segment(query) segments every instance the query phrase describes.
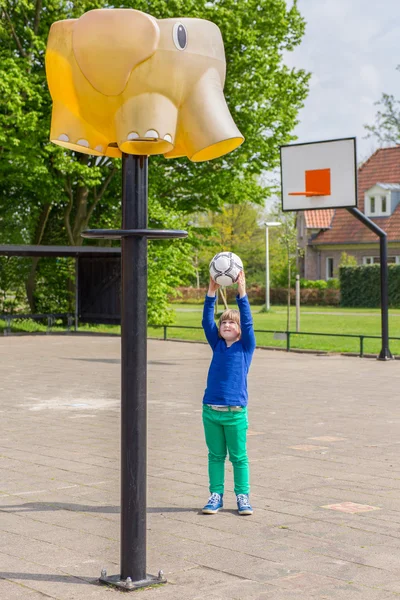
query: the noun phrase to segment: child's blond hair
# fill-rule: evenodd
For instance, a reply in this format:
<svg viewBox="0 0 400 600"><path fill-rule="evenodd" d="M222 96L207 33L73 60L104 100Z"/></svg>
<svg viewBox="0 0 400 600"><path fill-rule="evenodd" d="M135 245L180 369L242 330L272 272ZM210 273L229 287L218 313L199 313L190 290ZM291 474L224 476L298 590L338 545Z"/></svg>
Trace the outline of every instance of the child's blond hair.
<svg viewBox="0 0 400 600"><path fill-rule="evenodd" d="M223 321L231 320L238 324L239 328L239 339L241 336L240 315L239 311L235 309L226 309L221 315L218 322L218 333L219 337L221 337L220 332L220 328Z"/></svg>

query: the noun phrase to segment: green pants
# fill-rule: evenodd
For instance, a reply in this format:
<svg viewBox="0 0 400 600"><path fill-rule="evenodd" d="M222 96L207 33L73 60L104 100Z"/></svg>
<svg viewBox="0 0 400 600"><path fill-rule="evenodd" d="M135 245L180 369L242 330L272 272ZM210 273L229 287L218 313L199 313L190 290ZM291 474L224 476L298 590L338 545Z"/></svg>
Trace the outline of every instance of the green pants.
<svg viewBox="0 0 400 600"><path fill-rule="evenodd" d="M249 494L249 468L246 443L248 424L247 407L240 411L217 411L203 404L203 420L206 442L208 449L208 467L210 486L210 493L224 494L224 483L225 461L228 449L229 459L233 465L235 494Z"/></svg>

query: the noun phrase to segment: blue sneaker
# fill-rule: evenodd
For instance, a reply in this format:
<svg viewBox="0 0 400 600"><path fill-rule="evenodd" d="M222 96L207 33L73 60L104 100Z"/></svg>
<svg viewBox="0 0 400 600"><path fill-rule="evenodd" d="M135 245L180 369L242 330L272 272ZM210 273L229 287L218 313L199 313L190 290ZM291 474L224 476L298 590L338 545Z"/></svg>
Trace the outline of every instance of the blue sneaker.
<svg viewBox="0 0 400 600"><path fill-rule="evenodd" d="M251 515L253 514L253 510L251 504L250 506L249 498L248 494L238 494L237 497L237 503L238 511L239 515Z"/></svg>
<svg viewBox="0 0 400 600"><path fill-rule="evenodd" d="M219 509L223 507L223 494L213 493L212 493L206 505L203 507L202 512L204 514L213 514L217 513Z"/></svg>

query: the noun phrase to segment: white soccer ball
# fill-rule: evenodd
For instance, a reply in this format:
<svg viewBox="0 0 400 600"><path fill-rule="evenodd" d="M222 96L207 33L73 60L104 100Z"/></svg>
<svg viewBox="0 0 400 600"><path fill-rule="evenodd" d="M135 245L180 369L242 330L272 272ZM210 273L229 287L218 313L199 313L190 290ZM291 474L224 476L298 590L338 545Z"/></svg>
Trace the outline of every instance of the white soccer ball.
<svg viewBox="0 0 400 600"><path fill-rule="evenodd" d="M235 254L231 252L220 252L213 257L209 266L210 274L213 280L218 284L224 286L229 286L236 282L240 272L243 270L243 264L240 258Z"/></svg>

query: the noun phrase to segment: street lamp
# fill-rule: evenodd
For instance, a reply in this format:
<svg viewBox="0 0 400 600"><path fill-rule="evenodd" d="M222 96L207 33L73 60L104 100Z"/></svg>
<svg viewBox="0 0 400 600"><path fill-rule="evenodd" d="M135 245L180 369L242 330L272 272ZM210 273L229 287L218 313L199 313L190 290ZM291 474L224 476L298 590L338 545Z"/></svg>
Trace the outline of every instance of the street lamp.
<svg viewBox="0 0 400 600"><path fill-rule="evenodd" d="M266 233L266 278L265 301L265 309L267 313L270 309L270 292L269 269L269 228L274 227L281 226L281 222L264 222Z"/></svg>

